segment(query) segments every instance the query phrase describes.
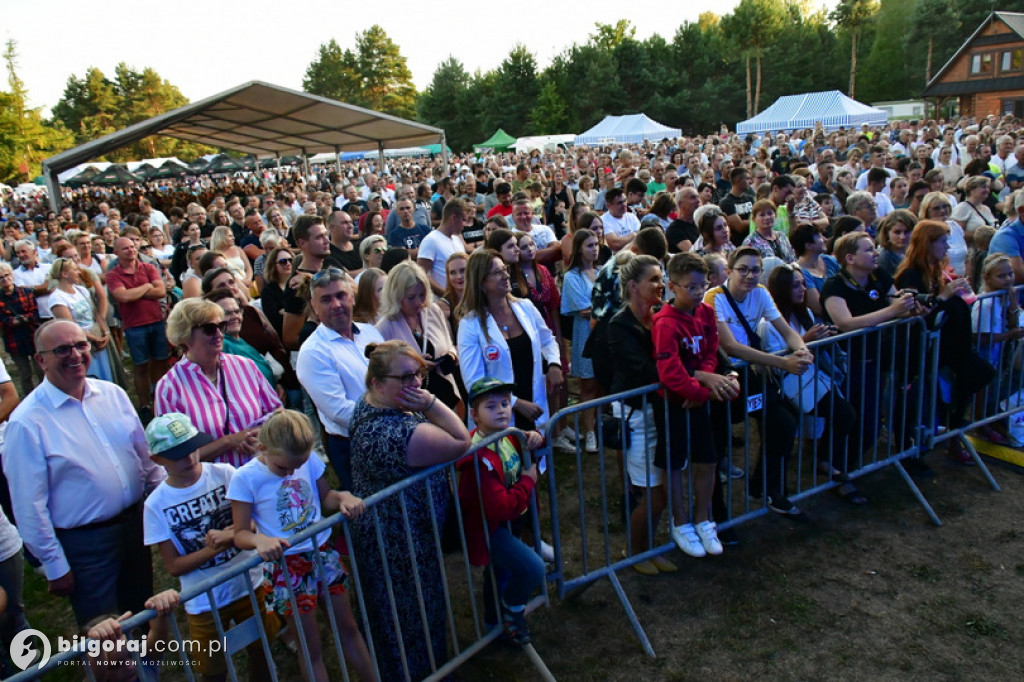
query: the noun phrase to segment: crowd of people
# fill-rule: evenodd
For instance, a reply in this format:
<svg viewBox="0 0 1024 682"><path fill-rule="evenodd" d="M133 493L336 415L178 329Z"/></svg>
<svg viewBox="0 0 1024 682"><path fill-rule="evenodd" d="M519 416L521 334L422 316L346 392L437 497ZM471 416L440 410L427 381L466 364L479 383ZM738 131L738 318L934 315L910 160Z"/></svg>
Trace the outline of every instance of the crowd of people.
<svg viewBox="0 0 1024 682"><path fill-rule="evenodd" d="M949 386L946 426L956 429L1008 396L993 394L992 381L1024 333L1012 287L1024 283L1024 141L1018 120L991 118L981 121L911 121L870 129L748 135L719 134L622 147L458 156L447 170L438 160L397 159L380 169L352 163L302 173L193 178L110 191L91 186L65 192L59 214L11 199L3 206L0 323L17 382L0 365L0 420L5 421L1 585L8 595L2 640L28 626L20 595L21 553L47 577L51 593L69 597L79 624L142 607L152 592L151 545L183 588L256 551L268 564L249 578L267 592L267 632L277 633L281 617L310 659L305 679L327 679L314 611L319 598L333 608L346 658L363 680L376 678L363 635L371 633L381 678L420 677L447 658L443 566L435 536L460 498L471 563L485 567L485 620L520 645L530 640L523 611L553 555L530 523L529 498L554 450L599 451L598 408L585 409L575 424L547 424L569 401L570 384L583 402L658 382L659 393L614 404L612 414L626 425L623 449L632 523L625 554L651 549L666 509L672 541L688 556L716 555L736 539L715 524L729 517L722 481L747 477L747 492L789 519L806 518L788 496L787 473L804 416L821 414L817 466L851 505L869 503L850 476L883 436L900 450L912 448L921 424L917 397L938 401L936 378L919 375L913 352L893 358L883 347L916 348L918 327L902 324L850 339L845 352L808 343L918 315L941 330L940 373ZM351 610L345 564L327 533L295 546L287 539L335 510L352 519L352 555L358 562L370 633L361 633ZM501 439L458 463L458 483L439 473L364 512L363 500L433 464L460 460L473 444L512 425L528 435ZM750 418L765 445L752 471L734 465L731 424ZM242 575L216 594L219 618L240 623L253 614ZM201 596L185 603L191 633L210 634L214 605ZM633 565L645 576L677 570L670 558L660 556ZM213 655L196 660L204 677L223 680L224 662ZM255 649L249 659L252 679L264 679L270 663ZM947 454L966 466L975 460L953 439ZM985 425L977 435L1005 444L1009 436ZM906 462L915 475L931 474L921 456ZM737 372L730 361L743 361L762 373ZM331 490L326 462L339 483Z"/></svg>

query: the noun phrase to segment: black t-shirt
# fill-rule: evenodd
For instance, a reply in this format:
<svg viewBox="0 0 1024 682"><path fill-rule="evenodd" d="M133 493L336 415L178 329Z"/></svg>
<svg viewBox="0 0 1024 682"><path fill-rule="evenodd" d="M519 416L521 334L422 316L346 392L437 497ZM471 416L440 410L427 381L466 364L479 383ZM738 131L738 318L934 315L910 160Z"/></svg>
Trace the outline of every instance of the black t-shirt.
<svg viewBox="0 0 1024 682"><path fill-rule="evenodd" d="M677 218L667 227L666 232L670 253L676 253L680 251L677 245L682 241L687 240L694 244L700 235L698 227L695 223L687 221Z"/></svg>
<svg viewBox="0 0 1024 682"><path fill-rule="evenodd" d="M832 323L825 304L828 299L835 296L844 300L852 317L858 317L884 309L889 305L888 294L893 285L893 281L885 272L876 269L871 275L867 287L861 288L843 270L826 280L821 289L821 299L826 319ZM872 335L865 335L854 339L851 345L852 360L873 360L877 358L881 346ZM881 348L887 348L886 344L882 343Z"/></svg>
<svg viewBox="0 0 1024 682"><path fill-rule="evenodd" d="M740 198L731 193L726 194L720 201L719 206L726 216L737 215L744 220L749 220L752 213L753 205L755 201L755 193L748 189ZM736 247L741 246L743 241L749 233L749 230L741 233L733 232L730 228L730 234L731 240Z"/></svg>
<svg viewBox="0 0 1024 682"><path fill-rule="evenodd" d="M483 242L484 239L483 232L484 223L478 219L475 219L472 227L464 227L463 231L461 236L466 245L476 245Z"/></svg>
<svg viewBox="0 0 1024 682"><path fill-rule="evenodd" d="M358 250L354 248L348 251L344 251L332 243L330 246L331 256L335 261L340 262L344 269L350 272L362 269L362 262Z"/></svg>

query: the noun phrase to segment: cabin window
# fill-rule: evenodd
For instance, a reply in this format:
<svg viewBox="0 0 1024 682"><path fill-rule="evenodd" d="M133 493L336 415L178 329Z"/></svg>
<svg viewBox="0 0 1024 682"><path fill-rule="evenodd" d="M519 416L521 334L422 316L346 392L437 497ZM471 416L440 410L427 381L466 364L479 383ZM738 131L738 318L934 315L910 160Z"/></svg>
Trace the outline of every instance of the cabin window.
<svg viewBox="0 0 1024 682"><path fill-rule="evenodd" d="M992 53L980 53L972 56L971 63L971 75L982 75L991 74L992 70Z"/></svg>
<svg viewBox="0 0 1024 682"><path fill-rule="evenodd" d="M1002 52L1000 69L1002 72L1019 71L1024 67L1024 49L1019 48Z"/></svg>

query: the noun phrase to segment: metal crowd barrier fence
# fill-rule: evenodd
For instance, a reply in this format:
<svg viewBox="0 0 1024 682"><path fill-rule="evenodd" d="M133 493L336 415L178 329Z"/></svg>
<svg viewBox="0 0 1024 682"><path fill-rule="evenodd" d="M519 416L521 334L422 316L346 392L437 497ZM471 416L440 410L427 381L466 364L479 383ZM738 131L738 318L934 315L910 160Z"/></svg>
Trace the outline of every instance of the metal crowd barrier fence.
<svg viewBox="0 0 1024 682"><path fill-rule="evenodd" d="M441 680L502 635L498 580L491 580L491 594L482 594L480 570L470 563L462 506L455 488L457 461L427 468L364 499L366 510L360 519L350 521L338 513L288 538L295 548L325 530L338 529L348 549L349 589L355 593L350 602L381 680ZM181 603L205 593L213 608L217 638L224 650L228 676L233 682L248 677L233 655L257 643L268 661L272 662L271 643L261 618L256 615L232 627L220 617L214 587L243 575L254 613L263 612L262 588L251 583L248 570L263 563L257 555L210 577L181 595ZM86 662L86 650L72 650L55 654L42 667L30 668L7 679L14 681L36 680L52 670L80 664L88 680L102 679ZM341 680L351 679L342 649L342 637L332 608L326 608L328 622L319 621L325 663L329 661L328 642L332 643ZM171 615L168 649L181 652L175 665L189 681L198 678L187 655L191 645ZM539 553L540 541L536 496L532 494L524 536ZM508 429L476 442L464 456L480 457L478 452L512 433L526 442L521 431ZM147 626L157 613L147 609L121 623L126 634ZM300 619L295 619L299 662L310 670L310 652ZM531 643L523 647L539 679L554 680ZM155 679L160 666L145 666L137 651L130 652L141 680ZM547 584L543 579L526 607L527 614L548 602ZM283 569L293 614L300 611L284 557L276 562ZM321 555L313 551L314 571L319 578L325 575ZM390 643L377 638L380 632L394 633ZM485 529L488 525L482 498L478 500ZM493 621L488 622L488 599L495 607ZM531 453L524 452L523 469L531 465ZM371 622L370 612L380 615L387 622ZM281 679L275 666L271 663L272 680ZM480 491L478 467L472 467L478 479L476 489ZM484 538L489 553L490 537L485 531Z"/></svg>
<svg viewBox="0 0 1024 682"><path fill-rule="evenodd" d="M904 466L904 462L929 451L937 438L931 417L923 419L925 397L930 395L938 349L937 334L920 318L909 318L808 343L816 364L796 381L795 394L811 390L821 376L829 376L830 384L801 408L783 395L786 391L795 398L793 385L779 385L777 375L734 362L743 391L730 407L720 403L710 411L719 459L712 505L717 530L725 532L769 512L769 496L779 496L794 502L849 483L866 474L890 466L896 469L934 524L942 523ZM646 654L655 654L616 572L672 551L676 547L668 534L659 534L658 516L673 518L671 477L668 481L664 512L659 516L649 491L644 490L638 516L629 500L632 477L639 478L639 486L652 485L651 441L663 435L672 449L671 434L650 429L654 410L663 410L665 424L669 422L669 406L656 396L657 384L566 407L554 415L546 428L549 440L559 422L568 422L579 435L582 412L596 410L595 431L599 442L598 453L584 453L579 438L572 456L556 457L547 478L556 567L549 577L555 584L560 599L576 595L605 577L610 581ZM614 430L623 443L629 430L633 449L640 440L640 470L629 466L629 456L606 447L605 438ZM694 466L687 466L684 483L688 508L682 516L694 520ZM637 412L643 415L641 424L626 422ZM640 530L634 527L634 515L643 520ZM984 475L996 486L980 458ZM832 374L824 369L828 357ZM693 420L691 410L683 418Z"/></svg>

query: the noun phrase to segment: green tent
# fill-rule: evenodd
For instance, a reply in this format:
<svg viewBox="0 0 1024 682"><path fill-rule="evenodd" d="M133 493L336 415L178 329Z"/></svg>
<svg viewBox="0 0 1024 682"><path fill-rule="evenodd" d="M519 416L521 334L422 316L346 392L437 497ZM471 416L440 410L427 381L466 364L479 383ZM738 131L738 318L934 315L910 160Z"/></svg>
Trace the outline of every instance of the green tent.
<svg viewBox="0 0 1024 682"><path fill-rule="evenodd" d="M489 139L484 142L472 145L475 150L486 149L491 149L495 151L506 151L516 143L517 139L507 134L506 132L499 128Z"/></svg>
<svg viewBox="0 0 1024 682"><path fill-rule="evenodd" d="M92 184L105 186L120 185L126 185L130 183L140 183L141 179L127 170L124 166L116 165L110 166L102 172L89 181Z"/></svg>

